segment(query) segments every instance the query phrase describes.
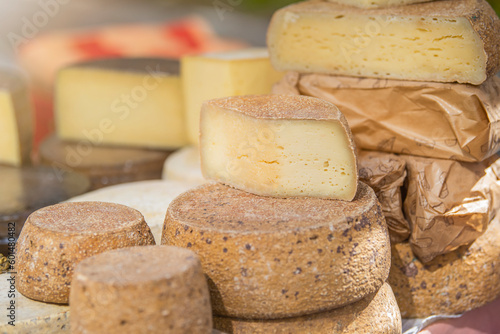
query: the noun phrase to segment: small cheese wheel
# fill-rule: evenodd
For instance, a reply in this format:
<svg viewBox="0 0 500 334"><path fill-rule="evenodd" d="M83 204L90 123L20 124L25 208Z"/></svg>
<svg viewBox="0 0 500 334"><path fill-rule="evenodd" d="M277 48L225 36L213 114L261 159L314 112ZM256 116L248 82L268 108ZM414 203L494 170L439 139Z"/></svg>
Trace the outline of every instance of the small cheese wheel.
<svg viewBox="0 0 500 334"><path fill-rule="evenodd" d="M326 312L300 317L271 320L248 320L214 316L214 327L229 334L274 334L297 333L320 334L328 333L341 334L374 334L400 334L402 330L402 322L400 312L393 293L389 285L385 283L378 292L352 304Z"/></svg>
<svg viewBox="0 0 500 334"><path fill-rule="evenodd" d="M356 194L358 177L356 154L355 146L349 126L344 116L335 105L318 98L293 95L256 95L254 96L238 96L207 101L202 106L200 125L201 168L205 177L258 195L278 197L314 197L347 200L352 200Z"/></svg>
<svg viewBox="0 0 500 334"><path fill-rule="evenodd" d="M83 259L108 250L138 245L155 245L154 238L142 215L136 210L122 205L100 202L76 202L58 204L37 210L29 216L20 235L17 246L17 289L26 297L45 302L62 303L68 303L69 292L74 266Z"/></svg>
<svg viewBox="0 0 500 334"><path fill-rule="evenodd" d="M199 259L192 251L176 247L162 246L148 246L146 247L133 247L106 252L81 261L75 269L70 297L71 327L72 333L118 334L127 333L179 333L206 334L212 331L212 316L207 283Z"/></svg>
<svg viewBox="0 0 500 334"><path fill-rule="evenodd" d="M354 302L378 290L388 276L390 265L390 246L387 228L381 208L372 189L361 182L356 197L352 202L311 198L290 198L286 199L258 196L219 184L208 183L185 193L176 198L168 208L161 243L189 248L199 255L208 279L214 314L241 318L268 319L297 316L328 310Z"/></svg>
<svg viewBox="0 0 500 334"><path fill-rule="evenodd" d="M187 146L173 153L166 159L164 164L162 178L168 180L185 181L200 184L206 183L206 181L201 172L200 159L200 153L198 147L194 146Z"/></svg>
<svg viewBox="0 0 500 334"><path fill-rule="evenodd" d="M404 318L422 318L434 315L444 315L459 314L486 304L492 301L500 295L500 217L497 216L490 224L485 232L469 246L464 246L450 253L438 256L433 260L424 264L413 254L409 243L403 243L392 245L392 266L388 281L393 290Z"/></svg>

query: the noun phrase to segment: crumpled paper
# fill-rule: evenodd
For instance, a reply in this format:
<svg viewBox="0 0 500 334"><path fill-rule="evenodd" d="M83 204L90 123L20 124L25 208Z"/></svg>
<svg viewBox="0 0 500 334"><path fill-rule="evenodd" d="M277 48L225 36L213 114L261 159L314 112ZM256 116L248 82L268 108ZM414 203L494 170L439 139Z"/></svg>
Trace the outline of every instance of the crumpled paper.
<svg viewBox="0 0 500 334"><path fill-rule="evenodd" d="M481 161L493 155L500 149L500 78L495 76L478 86L463 84L422 82L364 78L343 77L318 74L301 74L294 72L288 72L283 79L274 86L273 94L298 94L317 97L334 103L346 117L354 135L357 146L361 149L472 162Z"/></svg>

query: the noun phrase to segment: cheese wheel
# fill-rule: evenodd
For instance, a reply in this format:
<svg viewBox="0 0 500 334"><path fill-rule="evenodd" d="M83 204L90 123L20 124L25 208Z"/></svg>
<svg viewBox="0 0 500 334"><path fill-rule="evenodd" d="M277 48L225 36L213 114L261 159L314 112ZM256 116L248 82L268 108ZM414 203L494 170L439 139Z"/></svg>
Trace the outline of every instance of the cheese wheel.
<svg viewBox="0 0 500 334"><path fill-rule="evenodd" d="M440 314L445 315L458 314L482 306L500 296L500 217L497 216L489 225L486 231L468 247L464 246L450 253L439 256L424 265L413 253L408 242L392 245L392 266L388 281L393 290L402 314L403 318L421 318Z"/></svg>
<svg viewBox="0 0 500 334"><path fill-rule="evenodd" d="M165 214L170 203L174 199L182 193L197 185L191 183L174 181L154 180L148 181L144 181L128 183L112 186L97 190L78 196L71 198L69 202L80 202L95 201L108 202L120 204L136 209L143 215L146 222L150 228L157 244L160 244L161 232L165 218Z"/></svg>
<svg viewBox="0 0 500 334"><path fill-rule="evenodd" d="M118 334L125 333L182 333L203 334L210 333L212 329L212 316L208 290L199 259L192 251L176 247L162 246L150 246L146 247L134 247L106 252L81 261L75 269L70 297L71 325L72 333Z"/></svg>
<svg viewBox="0 0 500 334"><path fill-rule="evenodd" d="M201 166L203 174L207 179L215 180L257 195L279 197L315 197L333 199L352 200L356 193L358 176L355 146L349 126L344 116L335 105L320 99L302 96L282 95L257 95L253 96L237 96L206 101L202 107L200 123L200 140Z"/></svg>
<svg viewBox="0 0 500 334"><path fill-rule="evenodd" d="M208 277L214 314L241 318L268 319L297 316L328 310L354 302L378 290L387 277L390 265L390 247L387 227L380 206L372 189L361 182L357 194L352 202L311 198L290 198L286 199L258 196L219 184L209 183L184 193L175 199L168 208L161 243L189 248L200 256L205 273Z"/></svg>
<svg viewBox="0 0 500 334"><path fill-rule="evenodd" d="M16 288L25 296L36 300L57 303L68 303L70 285L74 266L83 259L107 250L138 245L155 245L153 236L142 215L138 211L122 205L100 202L76 202L58 204L37 210L29 216L20 235L17 245L17 273Z"/></svg>
<svg viewBox="0 0 500 334"><path fill-rule="evenodd" d="M206 181L201 172L200 159L200 153L198 147L194 146L187 146L173 153L165 160L162 177L163 179L190 182L198 184L204 184Z"/></svg>
<svg viewBox="0 0 500 334"><path fill-rule="evenodd" d="M214 316L214 327L230 334L274 334L297 333L320 334L328 333L337 334L374 334L400 334L402 330L402 322L400 312L393 293L389 285L385 283L378 292L370 295L355 303L326 312L299 317L271 320L248 320Z"/></svg>

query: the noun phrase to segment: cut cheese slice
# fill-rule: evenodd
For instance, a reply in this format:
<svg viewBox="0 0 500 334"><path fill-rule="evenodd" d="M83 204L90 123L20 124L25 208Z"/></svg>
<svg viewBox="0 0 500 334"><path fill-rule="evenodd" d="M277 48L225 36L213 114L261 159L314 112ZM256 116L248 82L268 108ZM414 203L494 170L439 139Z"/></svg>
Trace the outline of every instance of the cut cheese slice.
<svg viewBox="0 0 500 334"><path fill-rule="evenodd" d="M217 99L205 102L202 109L200 145L202 170L205 177L258 195L278 197L315 197L348 200L352 200L356 193L358 177L355 147L347 121L335 105L320 99L302 96L280 95L261 95Z"/></svg>
<svg viewBox="0 0 500 334"><path fill-rule="evenodd" d="M193 252L183 248L163 246L147 246L114 250L88 258L80 262L74 272L70 297L71 333L119 334L126 333L179 333L206 334L212 332L212 315L207 284L199 259Z"/></svg>
<svg viewBox="0 0 500 334"><path fill-rule="evenodd" d="M386 279L390 265L390 245L386 223L380 206L372 189L362 183L353 202L312 198L282 198L262 197L216 183L209 183L182 194L171 203L167 212L162 237L162 244L189 248L199 255L208 280L214 314L241 318L262 319L272 319L304 315L329 310L355 302L378 290Z"/></svg>
<svg viewBox="0 0 500 334"><path fill-rule="evenodd" d="M266 48L252 48L220 53L212 53L199 56L188 56L181 59L181 67L189 140L191 144L198 145L199 139L199 133L200 111L203 101L216 98L239 95L262 94L267 94L271 92L272 85L281 79L283 73L277 71L271 66L268 53Z"/></svg>
<svg viewBox="0 0 500 334"><path fill-rule="evenodd" d="M139 59L109 59L73 65L61 70L58 75L56 91L56 117L57 133L61 139L98 144L107 144L157 148L175 148L186 144L183 102L178 61L163 59Z"/></svg>
<svg viewBox="0 0 500 334"><path fill-rule="evenodd" d="M202 184L208 181L203 176L201 171L200 152L198 146L187 146L173 153L166 160L163 169L162 179L180 181Z"/></svg>
<svg viewBox="0 0 500 334"><path fill-rule="evenodd" d="M155 244L153 236L142 215L136 210L122 205L100 202L82 202L78 203L63 203L43 208L36 211L29 216L23 228L17 244L17 252L16 267L18 275L16 282L17 289L25 296L40 301L56 303L68 303L70 285L74 267L78 262L87 257L113 249L134 246Z"/></svg>
<svg viewBox="0 0 500 334"><path fill-rule="evenodd" d="M26 85L20 74L10 70L0 69L0 164L4 164L16 166L29 163L32 144L32 117Z"/></svg>
<svg viewBox="0 0 500 334"><path fill-rule="evenodd" d="M434 0L328 0L328 1L341 4L363 8L376 8L393 6L397 6L411 4L424 2L433 1Z"/></svg>
<svg viewBox="0 0 500 334"><path fill-rule="evenodd" d="M368 10L324 1L308 1L285 7L275 13L268 31L268 43L271 60L276 69L342 75L411 80L466 83L479 84L498 72L500 65L500 20L486 0L445 0L411 5Z"/></svg>
<svg viewBox="0 0 500 334"><path fill-rule="evenodd" d="M389 285L385 283L376 294L371 295L355 303L326 312L306 316L271 320L249 320L214 316L214 327L226 332L234 334L280 334L297 333L320 334L330 333L341 334L372 334L376 333L393 334L402 334L402 322L400 312L393 293Z"/></svg>

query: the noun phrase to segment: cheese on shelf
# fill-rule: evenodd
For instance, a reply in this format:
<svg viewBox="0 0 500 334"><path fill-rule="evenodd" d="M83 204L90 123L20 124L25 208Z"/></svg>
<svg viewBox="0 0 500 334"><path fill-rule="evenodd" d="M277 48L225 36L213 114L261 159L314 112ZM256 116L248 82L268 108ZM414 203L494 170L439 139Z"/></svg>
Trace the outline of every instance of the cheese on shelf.
<svg viewBox="0 0 500 334"><path fill-rule="evenodd" d="M305 315L329 310L355 302L377 291L386 279L390 265L390 245L387 227L381 208L372 189L361 182L356 197L352 202L314 198L284 198L262 197L216 183L209 183L186 192L173 200L167 211L162 237L162 244L187 248L198 254L208 281L214 314L247 319L272 319Z"/></svg>
<svg viewBox="0 0 500 334"><path fill-rule="evenodd" d="M301 96L281 95L262 95L222 98L205 102L202 109L200 139L201 163L203 174L207 179L215 180L258 195L278 197L315 197L348 200L352 200L356 193L358 177L355 147L349 127L345 118L335 105L320 99Z"/></svg>
<svg viewBox="0 0 500 334"><path fill-rule="evenodd" d="M249 320L214 316L214 327L228 333L237 334L245 334L249 333L256 334L300 333L317 334L333 333L338 334L372 334L376 333L393 334L402 334L402 324L400 312L393 293L389 285L385 283L377 292L355 303L330 311L299 317L268 320Z"/></svg>
<svg viewBox="0 0 500 334"><path fill-rule="evenodd" d="M200 184L207 182L203 176L201 170L200 154L198 146L187 146L171 154L165 161L163 169L162 178L168 180L172 180L190 182Z"/></svg>
<svg viewBox="0 0 500 334"><path fill-rule="evenodd" d="M29 163L32 144L32 117L26 84L19 73L12 70L0 69L0 164L4 164L18 166Z"/></svg>
<svg viewBox="0 0 500 334"><path fill-rule="evenodd" d="M442 0L404 6L397 6L379 9L364 9L323 1L307 1L285 7L275 13L268 30L268 43L271 61L275 68L282 71L289 70L340 75L426 81L453 82L479 84L497 73L500 68L499 48L500 44L500 20L486 0Z"/></svg>
<svg viewBox="0 0 500 334"><path fill-rule="evenodd" d="M81 143L105 144L168 149L183 146L186 142L184 111L178 61L165 59L137 59L108 59L72 65L61 70L58 75L56 87L56 122L57 132L60 139L77 141Z"/></svg>
<svg viewBox="0 0 500 334"><path fill-rule="evenodd" d="M71 333L119 334L126 333L138 333L207 334L212 332L212 315L207 284L199 259L192 251L183 248L164 246L147 246L114 250L88 258L80 262L74 272L70 296L71 326Z"/></svg>
<svg viewBox="0 0 500 334"><path fill-rule="evenodd" d="M433 1L434 0L328 0L328 1L341 4L363 8L377 8L382 7L397 6L411 4L424 2Z"/></svg>
<svg viewBox="0 0 500 334"><path fill-rule="evenodd" d="M58 204L37 210L29 216L24 226L17 243L17 253L16 266L17 272L16 287L20 293L29 298L40 301L64 304L68 302L70 287L74 266L84 258L113 249L134 246L155 244L153 236L142 215L136 210L122 205L100 202L59 203Z"/></svg>
<svg viewBox="0 0 500 334"><path fill-rule="evenodd" d="M228 96L258 94L267 94L271 92L272 85L281 79L283 73L277 71L271 66L268 53L266 48L251 48L242 50L207 54L196 56L188 56L181 59L181 69L189 139L191 144L198 145L199 139L199 133L200 111L203 101Z"/></svg>

